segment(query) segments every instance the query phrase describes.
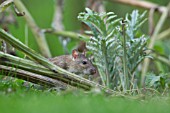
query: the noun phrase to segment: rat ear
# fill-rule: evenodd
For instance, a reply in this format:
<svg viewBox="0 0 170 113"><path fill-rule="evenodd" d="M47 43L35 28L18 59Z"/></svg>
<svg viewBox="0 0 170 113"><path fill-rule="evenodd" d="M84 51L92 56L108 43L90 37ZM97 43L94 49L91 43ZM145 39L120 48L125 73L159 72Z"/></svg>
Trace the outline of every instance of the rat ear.
<svg viewBox="0 0 170 113"><path fill-rule="evenodd" d="M78 57L79 53L75 48L72 52L72 57L75 59Z"/></svg>

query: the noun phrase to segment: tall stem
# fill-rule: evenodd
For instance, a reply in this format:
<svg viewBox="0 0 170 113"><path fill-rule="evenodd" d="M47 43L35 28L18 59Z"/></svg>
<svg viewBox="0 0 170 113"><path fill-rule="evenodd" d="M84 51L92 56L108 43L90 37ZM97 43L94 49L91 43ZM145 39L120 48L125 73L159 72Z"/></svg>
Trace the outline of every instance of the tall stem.
<svg viewBox="0 0 170 113"><path fill-rule="evenodd" d="M129 86L129 81L127 67L126 54L127 54L126 47L126 43L125 30L125 22L126 21L122 20L122 27L123 41L123 71L124 75L123 73L124 77L124 82L123 86L124 84L123 88L124 92L126 91Z"/></svg>
<svg viewBox="0 0 170 113"><path fill-rule="evenodd" d="M102 50L104 54L104 60L105 64L104 62L105 66L106 80L106 86L109 87L110 87L110 80L109 69L108 65L109 66L107 59L107 53L106 44L105 40L102 40Z"/></svg>

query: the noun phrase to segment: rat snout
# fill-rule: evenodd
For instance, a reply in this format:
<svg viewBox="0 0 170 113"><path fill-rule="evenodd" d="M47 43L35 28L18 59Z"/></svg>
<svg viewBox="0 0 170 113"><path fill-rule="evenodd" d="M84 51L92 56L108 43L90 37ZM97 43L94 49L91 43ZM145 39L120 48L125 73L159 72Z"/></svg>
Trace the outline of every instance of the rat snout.
<svg viewBox="0 0 170 113"><path fill-rule="evenodd" d="M95 68L92 68L91 67L90 72L92 75L96 73L96 69Z"/></svg>

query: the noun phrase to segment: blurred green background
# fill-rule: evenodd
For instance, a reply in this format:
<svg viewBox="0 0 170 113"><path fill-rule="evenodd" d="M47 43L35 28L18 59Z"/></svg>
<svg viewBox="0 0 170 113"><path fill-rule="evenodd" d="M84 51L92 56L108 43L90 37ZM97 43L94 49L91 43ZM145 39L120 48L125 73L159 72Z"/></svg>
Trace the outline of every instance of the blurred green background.
<svg viewBox="0 0 170 113"><path fill-rule="evenodd" d="M51 23L52 23L55 6L55 0L22 0L27 9L28 9L33 17L40 28L51 28ZM85 8L85 4L86 0L65 0L64 5L64 17L63 23L66 31L80 32L79 31L81 27L80 21L77 20L78 13L83 12ZM119 17L123 17L126 13L130 13L131 11L135 9L139 9L141 12L145 10L137 7L119 4L118 3L108 2L105 1L104 3L106 7L106 11L111 11L116 13ZM11 25L10 26L10 32L16 37L20 40L25 43L26 32L27 26L23 17L17 17L16 15L17 22L17 26ZM58 39L58 37L51 34L46 34L46 38L48 42L50 50L53 56L64 54L63 48L61 44ZM33 35L29 28L28 29L28 46L33 49L39 52L36 42ZM75 48L78 43L79 42L75 40L71 40L68 45L68 49L71 51L74 47ZM165 5L166 6L168 4L169 0L150 0L150 1L161 5ZM142 31L146 34L148 34L148 23L146 22L142 28ZM156 23L160 16L160 14L156 13L154 19L156 20L155 23ZM164 29L170 26L170 21L167 21L163 29ZM169 41L168 39L168 43L166 40L165 46L168 46L169 49L169 45L168 45ZM160 43L159 43L154 46L158 46L157 49L162 49L158 47Z"/></svg>
<svg viewBox="0 0 170 113"><path fill-rule="evenodd" d="M28 0L22 0L24 4L31 14L40 28L51 28L51 24L53 20L54 13L55 7L55 0ZM84 4L85 0L84 1L78 0L66 0L64 4L65 4L64 9L64 18L63 22L65 29L65 30L74 31L78 31L80 28L80 23L77 19L78 13L82 11L84 11ZM23 42L25 42L25 31L27 26L25 22L24 18L20 17L15 17L17 18L18 26L11 25L10 28L10 32L16 37ZM64 54L63 52L63 48L61 44L58 39L58 37L50 34L46 34L46 38L48 42L52 55L53 56ZM37 51L39 51L35 40L33 35L29 28L28 29L28 46L33 49ZM70 50L74 48L76 44L77 41L73 40L68 44L68 46ZM78 4L80 5L77 5Z"/></svg>

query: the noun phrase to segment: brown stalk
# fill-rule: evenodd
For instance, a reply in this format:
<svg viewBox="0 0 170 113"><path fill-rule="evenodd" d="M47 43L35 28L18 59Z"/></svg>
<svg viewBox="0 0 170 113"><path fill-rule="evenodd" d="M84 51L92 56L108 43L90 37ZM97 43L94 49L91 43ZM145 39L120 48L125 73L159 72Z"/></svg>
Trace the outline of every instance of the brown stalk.
<svg viewBox="0 0 170 113"><path fill-rule="evenodd" d="M155 8L157 12L161 13L165 12L163 11L167 9L166 6L161 6L157 4L147 1L137 0L103 0L101 1L106 1L115 2L128 5L139 7L149 10L153 8ZM170 16L170 13L167 15Z"/></svg>
<svg viewBox="0 0 170 113"><path fill-rule="evenodd" d="M59 87L63 87L63 88L67 86L67 84L66 84L55 79L54 79L44 76L37 74L31 72L16 68L2 65L0 65L0 71L4 74L12 77L16 77L20 79L21 79L37 84L37 83L41 85L46 86L57 87L55 86Z"/></svg>

